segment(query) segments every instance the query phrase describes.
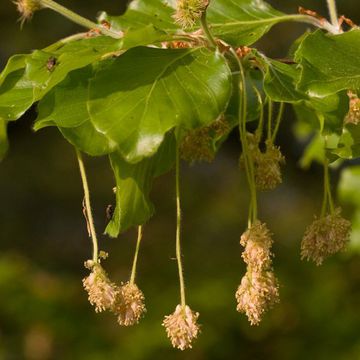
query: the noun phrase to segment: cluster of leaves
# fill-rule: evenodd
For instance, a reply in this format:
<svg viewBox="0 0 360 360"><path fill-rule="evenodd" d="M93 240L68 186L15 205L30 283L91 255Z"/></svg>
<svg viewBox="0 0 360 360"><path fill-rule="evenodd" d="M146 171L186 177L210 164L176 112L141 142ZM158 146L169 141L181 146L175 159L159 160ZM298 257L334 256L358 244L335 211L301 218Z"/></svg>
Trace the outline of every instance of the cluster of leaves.
<svg viewBox="0 0 360 360"><path fill-rule="evenodd" d="M33 104L37 102L38 116L33 127L36 131L49 126L56 126L67 140L78 149L92 156L108 155L116 180L116 208L105 232L113 238L133 225L144 224L154 212L149 196L153 179L173 167L177 142L190 130L207 126L223 116L232 128L236 126L238 90L238 69L226 50L252 45L277 23L288 21L308 21L304 15L286 15L261 0L212 0L207 10L209 27L214 37L219 40L219 48L210 47L198 23L186 32L174 22L175 2L168 0L134 0L124 15L115 17L102 12L98 20L110 24L112 30L123 33L122 38L113 38L95 33L80 34L26 55L16 55L11 58L0 76L0 155L4 154L7 148L6 127L8 122L19 119ZM305 155L304 163L326 156L333 160L358 156L360 141L358 126L352 124L343 125L349 109L349 90L356 94L360 88L360 30L355 28L343 33L329 34L322 30L307 33L295 42L287 62L274 60L251 48L242 59L247 81L248 102L247 121L257 120L262 104L268 100L292 104L300 123L317 134ZM332 135L331 149L321 152L317 151L319 144L323 145L323 135Z"/></svg>

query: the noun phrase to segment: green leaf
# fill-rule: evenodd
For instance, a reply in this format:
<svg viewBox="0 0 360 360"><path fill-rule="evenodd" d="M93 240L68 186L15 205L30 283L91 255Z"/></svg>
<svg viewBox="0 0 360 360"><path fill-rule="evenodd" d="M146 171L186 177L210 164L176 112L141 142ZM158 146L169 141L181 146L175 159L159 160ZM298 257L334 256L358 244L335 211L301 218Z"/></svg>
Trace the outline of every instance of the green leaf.
<svg viewBox="0 0 360 360"><path fill-rule="evenodd" d="M352 225L352 231L350 241L350 246L355 250L360 251L360 166L353 166L344 169L341 173L340 180L338 186L338 195L340 202L345 205L349 205L353 208Z"/></svg>
<svg viewBox="0 0 360 360"><path fill-rule="evenodd" d="M348 32L337 35L329 35L319 30L306 36L296 52L296 60L300 63L302 70L299 86L300 89L314 96L322 97L327 95L336 93L342 90L347 90L352 89L356 90L360 88L360 30L355 29Z"/></svg>
<svg viewBox="0 0 360 360"><path fill-rule="evenodd" d="M263 75L260 70L250 69L245 74L246 78L247 106L247 112L246 121L252 121L258 119L260 115L261 105L259 98L260 95L261 101L264 105L265 101L265 96L263 88ZM239 75L234 75L232 81L232 95L227 109L226 110L226 116L231 118L231 122L232 126L237 126L239 122L238 117L239 95Z"/></svg>
<svg viewBox="0 0 360 360"><path fill-rule="evenodd" d="M224 0L212 0L207 12L208 16L208 20L212 32L216 36L222 39L233 46L250 45L254 43L270 30L272 26L278 23L289 20L289 17L274 9L268 4L261 0L238 0L234 1Z"/></svg>
<svg viewBox="0 0 360 360"><path fill-rule="evenodd" d="M339 183L338 190L339 199L343 202L360 208L360 166L354 166L346 168L342 171Z"/></svg>
<svg viewBox="0 0 360 360"><path fill-rule="evenodd" d="M149 25L150 23L155 28L162 30L168 33L176 32L179 28L174 22L172 16L175 10L175 1L155 0L132 0L130 3L125 13L120 16L113 16L109 15L105 12L101 13L98 20L100 21L104 20L109 22L114 30L120 30L126 32L133 29L140 29Z"/></svg>
<svg viewBox="0 0 360 360"><path fill-rule="evenodd" d="M38 109L38 117L34 125L36 131L47 126L57 126L65 138L72 144L82 151L93 156L108 154L116 150L116 144L114 143L101 133L97 131L91 122L87 107L89 79L93 76L93 70L91 65L87 67L71 72L64 81L54 88L39 102Z"/></svg>
<svg viewBox="0 0 360 360"><path fill-rule="evenodd" d="M318 129L325 133L336 133L341 134L344 119L349 109L349 100L345 91L322 97L317 97L311 96L296 88L300 77L300 69L294 65L287 64L266 58L263 56L259 59L262 60L266 68L266 74L264 80L264 90L269 98L275 101L292 103L296 113L298 120L305 122L315 130Z"/></svg>
<svg viewBox="0 0 360 360"><path fill-rule="evenodd" d="M231 73L226 61L221 54L212 52L204 48L188 49L161 49L140 47L130 50L118 58L109 60L107 66L98 71L90 83L88 107L92 122L97 130L116 143L122 156L129 162L136 162L155 153L162 141L166 132L177 126L188 129L203 126L214 120L225 111L231 92Z"/></svg>
<svg viewBox="0 0 360 360"><path fill-rule="evenodd" d="M344 159L354 159L360 157L360 129L359 125L349 123L344 127L343 132L340 138L338 146L333 152L337 156Z"/></svg>
<svg viewBox="0 0 360 360"><path fill-rule="evenodd" d="M86 38L79 40L68 42L59 42L43 50L37 50L28 55L18 55L10 59L8 64L0 76L0 116L8 121L17 119L35 102L39 100L49 91L66 77L69 72L79 68L84 67L93 62L100 59L107 54L118 51L122 40L101 36L92 38Z"/></svg>
<svg viewBox="0 0 360 360"><path fill-rule="evenodd" d="M282 22L296 19L298 15L286 15L274 9L268 4L261 0L238 0L234 1L224 0L211 0L207 11L207 15L211 30L214 35L234 46L247 45L252 44L270 30L273 25ZM180 31L179 26L174 23L173 15L175 12L175 0L135 0L130 3L128 10L121 16L111 16L105 13L100 14L99 21L104 20L109 21L113 29L124 31L127 35L134 29L141 29L150 24L168 34L173 34ZM200 27L198 23L191 31L196 31Z"/></svg>
<svg viewBox="0 0 360 360"><path fill-rule="evenodd" d="M0 162L4 158L9 146L7 134L7 122L4 120L0 118Z"/></svg>
<svg viewBox="0 0 360 360"><path fill-rule="evenodd" d="M176 142L173 134L168 134L156 154L149 158L146 158L135 164L130 164L124 160L122 156L117 152L110 155L111 165L115 174L116 184L116 206L113 217L106 228L105 232L112 237L117 237L119 233L124 231L132 226L144 224L154 213L154 208L149 199L149 194L154 178L170 170L175 160Z"/></svg>
<svg viewBox="0 0 360 360"><path fill-rule="evenodd" d="M305 169L308 169L313 162L315 161L321 163L323 163L325 158L325 143L324 139L320 134L316 134L312 139L306 148L300 160L300 166Z"/></svg>
<svg viewBox="0 0 360 360"><path fill-rule="evenodd" d="M109 154L116 150L116 144L112 143L104 135L97 131L93 125L90 120L88 120L79 126L71 128L64 128L60 127L59 129L62 134L65 138L69 142L80 150L92 156L99 156Z"/></svg>
<svg viewBox="0 0 360 360"><path fill-rule="evenodd" d="M26 55L16 55L10 58L5 68L0 76L0 118L6 119L8 121L16 119L23 115L26 110L31 106L34 100L34 97L32 85L25 77Z"/></svg>
<svg viewBox="0 0 360 360"><path fill-rule="evenodd" d="M33 129L36 131L46 126L55 124L56 126L68 128L80 126L83 123L89 120L89 115L86 106L86 102L88 98L88 80L93 75L92 66L86 66L88 67L71 72L66 79L48 93L38 104L38 115Z"/></svg>
<svg viewBox="0 0 360 360"><path fill-rule="evenodd" d="M266 74L264 80L264 90L271 100L278 102L298 103L309 98L304 93L297 90L296 85L300 76L300 71L295 65L291 65L283 63L263 57L266 65Z"/></svg>

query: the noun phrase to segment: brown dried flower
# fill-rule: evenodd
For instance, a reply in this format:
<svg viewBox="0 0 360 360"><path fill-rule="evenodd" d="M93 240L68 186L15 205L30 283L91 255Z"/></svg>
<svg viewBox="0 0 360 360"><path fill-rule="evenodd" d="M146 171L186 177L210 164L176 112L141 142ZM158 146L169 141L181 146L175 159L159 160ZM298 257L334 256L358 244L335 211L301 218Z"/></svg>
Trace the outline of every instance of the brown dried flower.
<svg viewBox="0 0 360 360"><path fill-rule="evenodd" d="M13 3L16 4L17 8L21 15L20 19L21 23L21 26L27 20L31 19L33 15L33 13L43 8L43 6L41 0L17 0Z"/></svg>
<svg viewBox="0 0 360 360"><path fill-rule="evenodd" d="M95 311L100 312L106 310L112 309L116 298L119 291L118 287L110 281L105 271L99 263L94 263L91 261L84 263L87 268L91 263L91 272L89 276L83 279L83 285L85 289L88 293L88 298L90 303L95 306Z"/></svg>
<svg viewBox="0 0 360 360"><path fill-rule="evenodd" d="M173 15L175 21L184 28L189 28L193 26L200 18L206 9L209 3L209 0L178 0L177 3L176 13Z"/></svg>
<svg viewBox="0 0 360 360"><path fill-rule="evenodd" d="M248 230L241 235L240 244L245 247L245 249L242 254L244 261L250 266L252 270L257 271L265 270L271 266L271 260L272 254L270 249L273 243L273 241L271 237L271 233L266 224L256 220Z"/></svg>
<svg viewBox="0 0 360 360"><path fill-rule="evenodd" d="M345 118L345 123L350 124L358 125L360 122L360 100L357 95L349 91L348 95L350 99L349 102L349 111L346 117Z"/></svg>
<svg viewBox="0 0 360 360"><path fill-rule="evenodd" d="M198 161L203 161L210 162L214 160L215 154L215 149L214 142L218 139L227 134L230 130L228 122L224 118L220 118L207 126L189 131L184 137L180 145L180 149L181 157L185 160L191 163Z"/></svg>
<svg viewBox="0 0 360 360"><path fill-rule="evenodd" d="M130 326L134 325L138 323L140 319L146 311L144 303L144 297L143 293L136 284L131 284L129 281L121 286L115 303L113 307L113 311L118 317L118 323L123 326Z"/></svg>
<svg viewBox="0 0 360 360"><path fill-rule="evenodd" d="M341 209L337 208L333 214L329 214L318 219L315 219L313 223L307 228L301 244L301 258L314 261L317 265L321 265L324 259L331 255L343 250L347 244L349 240L351 228L351 222L345 219L340 216Z"/></svg>
<svg viewBox="0 0 360 360"><path fill-rule="evenodd" d="M263 313L279 301L278 281L272 271L258 272L249 270L242 279L235 295L237 302L237 311L246 314L251 325L257 325L260 323Z"/></svg>
<svg viewBox="0 0 360 360"><path fill-rule="evenodd" d="M253 163L254 169L255 184L258 189L263 191L275 189L278 185L282 183L281 165L285 163L285 159L281 152L279 147L275 146L271 140L266 140L265 145L265 150L264 152L260 150L260 140L258 136L248 132L247 136L250 156ZM244 158L241 154L240 161L240 166L244 168Z"/></svg>
<svg viewBox="0 0 360 360"><path fill-rule="evenodd" d="M182 307L181 305L177 305L174 313L165 317L162 325L165 327L168 337L171 341L173 347L182 350L184 350L188 348L192 348L192 343L194 339L196 339L199 333L199 325L197 324L197 320L200 314L192 311L189 306Z"/></svg>
<svg viewBox="0 0 360 360"><path fill-rule="evenodd" d="M257 151L253 152L253 156L255 171L255 182L258 189L263 191L267 190L271 190L275 189L278 185L282 183L282 176L281 172L280 165L285 163L285 159L280 150L280 148L274 145L271 140L266 140L266 148L265 152Z"/></svg>

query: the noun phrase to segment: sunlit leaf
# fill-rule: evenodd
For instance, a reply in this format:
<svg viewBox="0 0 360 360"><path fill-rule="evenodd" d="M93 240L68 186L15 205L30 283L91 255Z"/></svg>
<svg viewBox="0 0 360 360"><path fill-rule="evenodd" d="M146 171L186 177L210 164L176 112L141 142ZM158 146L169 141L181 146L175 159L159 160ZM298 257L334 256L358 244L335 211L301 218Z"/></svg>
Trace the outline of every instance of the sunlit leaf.
<svg viewBox="0 0 360 360"><path fill-rule="evenodd" d="M35 131L47 126L58 126L60 131L68 141L82 151L94 156L108 154L112 152L116 149L116 144L112 142L101 133L97 131L91 122L87 107L89 79L93 76L93 68L89 66L70 73L67 78L49 92L40 102L38 108L39 114L34 126Z"/></svg>
<svg viewBox="0 0 360 360"><path fill-rule="evenodd" d="M124 231L132 226L144 224L153 214L154 210L153 204L150 202L149 195L154 178L168 171L172 166L175 160L176 141L173 134L168 134L156 154L149 158L146 158L135 164L130 164L123 159L121 155L117 152L110 155L111 164L115 175L116 183L116 206L114 214L105 231L110 237L117 237L119 233Z"/></svg>
<svg viewBox="0 0 360 360"><path fill-rule="evenodd" d="M165 133L174 127L192 128L205 125L216 119L220 114L224 112L230 96L231 88L230 78L231 74L228 66L223 56L203 48L166 50L151 48L139 47L128 51L123 55L115 59L109 60L107 66L102 68L90 82L89 94L90 98L88 107L92 122L97 130L117 144L120 152L127 161L136 162L155 153L162 141Z"/></svg>
<svg viewBox="0 0 360 360"><path fill-rule="evenodd" d="M337 35L329 35L319 30L306 36L296 52L295 59L301 64L302 70L301 78L299 84L299 88L314 96L322 97L343 90L353 89L355 90L360 88L360 30L356 29Z"/></svg>
<svg viewBox="0 0 360 360"><path fill-rule="evenodd" d="M73 70L84 67L93 62L100 59L105 55L118 50L122 40L102 36L97 37L87 38L64 43L59 42L43 50L37 50L28 55L19 55L10 59L8 64L0 76L0 116L8 121L17 119L35 102L41 99L44 95L65 78L67 74Z"/></svg>
<svg viewBox="0 0 360 360"><path fill-rule="evenodd" d="M212 32L218 37L224 40L234 46L247 45L251 45L269 31L274 24L288 20L287 16L281 12L274 9L267 3L261 0L239 0L235 1L223 0L212 0L208 9L208 20Z"/></svg>
<svg viewBox="0 0 360 360"><path fill-rule="evenodd" d="M99 21L105 20L109 22L114 30L120 30L126 32L133 29L140 29L149 25L150 24L159 29L169 33L175 32L179 27L174 22L173 16L175 9L175 1L171 0L132 0L130 3L125 13L120 16L112 16L103 11L99 17Z"/></svg>

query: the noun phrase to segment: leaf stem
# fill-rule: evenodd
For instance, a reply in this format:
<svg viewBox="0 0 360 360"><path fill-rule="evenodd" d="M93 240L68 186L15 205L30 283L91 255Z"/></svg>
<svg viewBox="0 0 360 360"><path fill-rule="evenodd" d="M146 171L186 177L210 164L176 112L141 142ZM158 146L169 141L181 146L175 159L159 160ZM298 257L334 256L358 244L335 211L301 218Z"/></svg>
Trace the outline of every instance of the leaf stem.
<svg viewBox="0 0 360 360"><path fill-rule="evenodd" d="M329 163L327 159L326 160L324 163L324 176L325 188L327 193L327 197L329 202L330 212L332 215L334 212L334 205L331 192L330 180L329 173Z"/></svg>
<svg viewBox="0 0 360 360"><path fill-rule="evenodd" d="M272 125L273 107L273 103L271 99L269 97L268 100L268 116L267 133L267 139L270 140L272 136L271 137L272 129Z"/></svg>
<svg viewBox="0 0 360 360"><path fill-rule="evenodd" d="M277 116L275 122L275 126L272 135L271 140L273 144L275 140L279 129L282 117L284 112L285 104L284 102L280 102L280 103Z"/></svg>
<svg viewBox="0 0 360 360"><path fill-rule="evenodd" d="M75 149L77 158L83 187L84 192L84 196L86 216L91 237L93 245L93 260L96 264L98 261L98 242L96 234L94 222L91 208L90 195L88 183L84 164L82 156L80 151L76 147Z"/></svg>
<svg viewBox="0 0 360 360"><path fill-rule="evenodd" d="M292 22L298 22L303 23L310 24L314 26L328 31L333 34L338 34L338 29L326 20L320 20L312 16L300 14L290 14L281 16L263 19L259 19L247 21L234 21L223 24L221 23L212 24L212 28L223 28L230 27L239 26L239 27L247 25L261 25L281 23L289 21Z"/></svg>
<svg viewBox="0 0 360 360"><path fill-rule="evenodd" d="M263 132L263 128L264 114L263 102L262 97L260 91L255 87L257 86L253 86L253 89L256 94L260 107L260 112L258 125L256 131L257 140L260 141L261 141L262 136Z"/></svg>
<svg viewBox="0 0 360 360"><path fill-rule="evenodd" d="M327 0L327 4L330 16L331 23L335 28L339 30L339 26L337 10L336 5L336 0Z"/></svg>
<svg viewBox="0 0 360 360"><path fill-rule="evenodd" d="M130 284L134 284L135 281L137 264L138 256L141 242L143 233L143 229L141 225L139 226L138 227L138 231L136 247L133 261L131 275L130 280Z"/></svg>
<svg viewBox="0 0 360 360"><path fill-rule="evenodd" d="M86 28L91 29L97 29L101 34L109 36L115 38L121 38L122 35L118 33L106 28L83 17L61 5L52 0L40 0L43 7L48 8L58 13L72 21Z"/></svg>
<svg viewBox="0 0 360 360"><path fill-rule="evenodd" d="M186 305L185 292L185 286L183 272L183 268L181 256L181 214L180 191L180 160L179 145L177 145L176 154L176 171L175 175L176 179L176 209L177 213L176 222L177 220L176 227L176 256L178 267L179 280L180 284L180 289L181 305L184 310Z"/></svg>
<svg viewBox="0 0 360 360"><path fill-rule="evenodd" d="M200 19L201 26L204 33L210 44L215 48L217 48L217 44L215 39L212 34L209 28L206 17L206 11L204 11Z"/></svg>
<svg viewBox="0 0 360 360"><path fill-rule="evenodd" d="M325 158L323 163L324 173L324 181L323 198L323 202L322 206L321 217L325 217L327 210L327 206L329 206L330 213L333 214L334 212L334 205L332 197L331 190L329 172L329 162L327 158Z"/></svg>
<svg viewBox="0 0 360 360"><path fill-rule="evenodd" d="M233 48L229 49L235 58L238 64L240 77L239 84L239 111L238 109L239 125L240 138L242 145L243 155L246 175L249 187L251 199L250 202L248 223L248 227L250 227L251 223L257 219L257 196L255 182L254 167L252 159L249 150L249 146L247 138L246 129L247 103L246 83L244 69L241 61Z"/></svg>

